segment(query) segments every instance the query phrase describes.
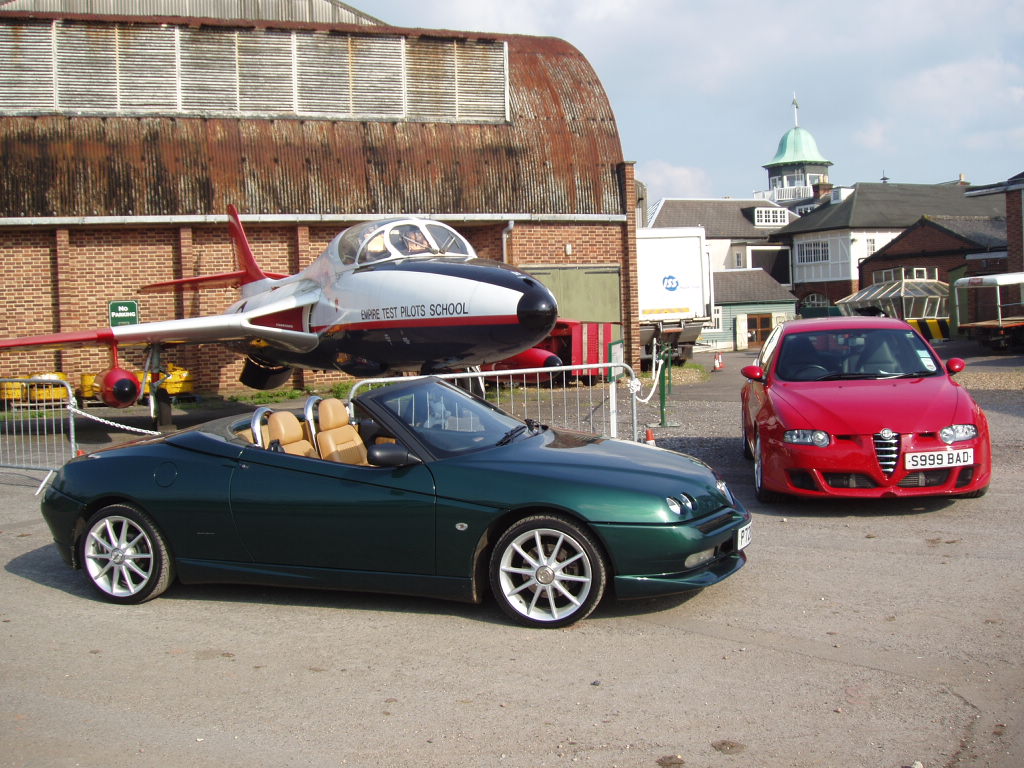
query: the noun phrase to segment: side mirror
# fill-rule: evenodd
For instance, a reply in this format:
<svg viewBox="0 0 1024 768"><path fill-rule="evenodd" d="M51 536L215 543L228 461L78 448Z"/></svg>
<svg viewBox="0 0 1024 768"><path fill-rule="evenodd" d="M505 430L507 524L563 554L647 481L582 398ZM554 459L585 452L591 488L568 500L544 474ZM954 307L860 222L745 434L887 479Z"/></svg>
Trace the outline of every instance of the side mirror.
<svg viewBox="0 0 1024 768"><path fill-rule="evenodd" d="M756 381L764 381L765 377L765 372L760 366L754 365L750 365L742 368L740 372L745 378Z"/></svg>
<svg viewBox="0 0 1024 768"><path fill-rule="evenodd" d="M966 364L964 360L960 358L950 358L946 364L946 369L950 375L954 375L964 370L966 366Z"/></svg>
<svg viewBox="0 0 1024 768"><path fill-rule="evenodd" d="M411 453L403 446L396 443L381 443L370 446L367 450L367 460L372 466L389 467L399 467L419 464L423 461L417 456Z"/></svg>

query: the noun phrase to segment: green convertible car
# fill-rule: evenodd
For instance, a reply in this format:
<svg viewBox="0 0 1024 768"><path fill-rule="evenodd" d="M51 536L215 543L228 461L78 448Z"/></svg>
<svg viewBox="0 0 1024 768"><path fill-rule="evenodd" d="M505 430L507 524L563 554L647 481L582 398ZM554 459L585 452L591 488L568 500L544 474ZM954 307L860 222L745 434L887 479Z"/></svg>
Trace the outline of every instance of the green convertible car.
<svg viewBox="0 0 1024 768"><path fill-rule="evenodd" d="M185 583L241 583L410 594L480 602L489 590L507 615L528 626L561 627L588 616L607 591L626 599L698 590L726 578L745 564L751 517L711 468L694 458L649 446L556 429L516 418L437 378L428 376L368 390L347 405L340 400L312 398L302 414L259 408L249 417L229 416L194 428L93 453L66 463L46 492L41 509L66 563L83 570L102 597L120 603L138 603L159 595L176 578Z"/></svg>

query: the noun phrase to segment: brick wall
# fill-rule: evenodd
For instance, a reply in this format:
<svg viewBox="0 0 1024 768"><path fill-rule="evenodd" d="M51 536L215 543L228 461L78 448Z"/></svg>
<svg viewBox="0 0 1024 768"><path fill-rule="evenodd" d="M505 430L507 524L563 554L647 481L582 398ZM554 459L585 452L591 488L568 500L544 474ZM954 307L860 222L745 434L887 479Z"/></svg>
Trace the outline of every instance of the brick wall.
<svg viewBox="0 0 1024 768"><path fill-rule="evenodd" d="M856 282L851 280L837 280L832 281L801 283L794 285L792 291L798 298L798 304L811 294L819 293L826 296L831 305L840 299L850 295L858 290Z"/></svg>

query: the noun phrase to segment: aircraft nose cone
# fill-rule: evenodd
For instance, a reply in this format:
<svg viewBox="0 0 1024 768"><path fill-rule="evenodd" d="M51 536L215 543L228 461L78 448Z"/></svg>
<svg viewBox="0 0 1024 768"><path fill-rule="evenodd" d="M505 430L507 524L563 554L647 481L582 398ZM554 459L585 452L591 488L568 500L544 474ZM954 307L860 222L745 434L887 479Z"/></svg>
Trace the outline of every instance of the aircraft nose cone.
<svg viewBox="0 0 1024 768"><path fill-rule="evenodd" d="M554 326L558 313L556 300L549 289L532 279L526 279L526 288L518 304L517 313L520 325L532 331L541 332L546 335Z"/></svg>

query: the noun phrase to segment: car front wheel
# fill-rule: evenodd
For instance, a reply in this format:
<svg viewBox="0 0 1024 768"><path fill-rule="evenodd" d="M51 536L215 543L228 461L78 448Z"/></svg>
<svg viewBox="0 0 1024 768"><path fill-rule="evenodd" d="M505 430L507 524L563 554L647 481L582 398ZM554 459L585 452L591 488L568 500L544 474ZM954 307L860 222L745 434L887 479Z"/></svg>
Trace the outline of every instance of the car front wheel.
<svg viewBox="0 0 1024 768"><path fill-rule="evenodd" d="M136 604L152 599L166 590L172 579L172 565L165 542L152 520L146 514L131 506L116 504L98 510L87 523L86 532L80 543L80 562L92 585L105 599L122 604Z"/></svg>
<svg viewBox="0 0 1024 768"><path fill-rule="evenodd" d="M499 539L492 553L490 563L490 585L496 599L504 612L518 622L531 627L555 628L569 625L586 617L592 612L602 597L607 579L607 571L604 559L591 535L576 523L568 519L551 515L537 515L523 519L508 529Z"/></svg>
<svg viewBox="0 0 1024 768"><path fill-rule="evenodd" d="M769 489L765 487L764 471L765 473L764 448L759 434L755 442L755 446L753 451L754 465L754 476L755 494L758 500L762 503L773 503L782 500L783 495Z"/></svg>

